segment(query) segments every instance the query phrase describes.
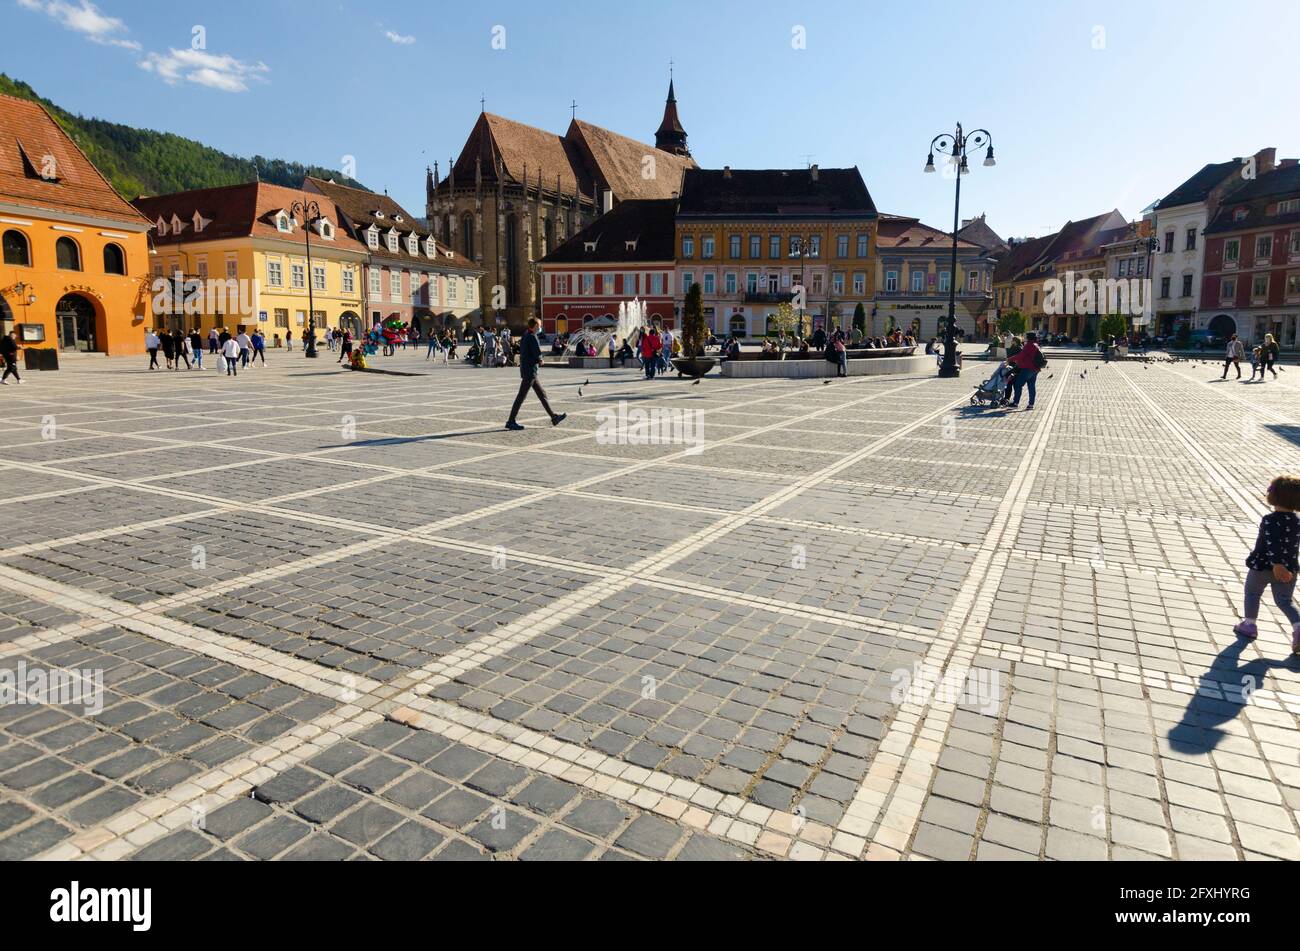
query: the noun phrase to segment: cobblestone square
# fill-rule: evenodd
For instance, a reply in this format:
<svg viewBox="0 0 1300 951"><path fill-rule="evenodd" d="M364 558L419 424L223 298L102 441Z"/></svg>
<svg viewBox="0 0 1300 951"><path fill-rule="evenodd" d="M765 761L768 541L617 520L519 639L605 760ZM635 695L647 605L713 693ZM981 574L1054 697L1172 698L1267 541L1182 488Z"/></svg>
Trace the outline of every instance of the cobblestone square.
<svg viewBox="0 0 1300 951"><path fill-rule="evenodd" d="M1300 468L1300 378L1238 385L1195 363L1052 366L1032 414L968 406L984 368L971 359L962 378L860 377L841 380L641 379L635 371L546 369L542 379L567 422L553 429L533 403L522 434L503 431L516 372L435 366L406 351L382 363L411 376L336 371L327 350L317 365L285 352L233 379L210 371L146 372L141 360L82 358L4 391L8 440L0 461L0 670L95 672L102 689L95 704L0 704L0 859L57 858L253 860L1300 859L1300 666L1282 618L1266 599L1256 643L1232 635L1268 479ZM602 438L601 421L621 407L702 414L702 442L646 445Z"/></svg>

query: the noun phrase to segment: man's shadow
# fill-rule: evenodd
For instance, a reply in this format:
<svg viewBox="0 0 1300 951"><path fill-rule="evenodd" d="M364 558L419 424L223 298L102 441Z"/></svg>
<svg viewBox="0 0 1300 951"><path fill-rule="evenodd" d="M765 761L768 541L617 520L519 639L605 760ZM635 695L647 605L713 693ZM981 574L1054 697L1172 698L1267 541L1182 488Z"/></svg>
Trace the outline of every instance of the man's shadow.
<svg viewBox="0 0 1300 951"><path fill-rule="evenodd" d="M1197 693L1191 697L1179 723L1173 726L1168 733L1169 745L1177 752L1196 755L1206 754L1214 750L1227 734L1220 726L1235 719L1249 702L1249 695L1261 687L1268 672L1275 669L1300 670L1300 659L1292 655L1283 660L1259 658L1240 664L1241 654L1251 642L1237 637L1232 644L1218 654L1206 677L1220 684L1224 698L1214 698Z"/></svg>

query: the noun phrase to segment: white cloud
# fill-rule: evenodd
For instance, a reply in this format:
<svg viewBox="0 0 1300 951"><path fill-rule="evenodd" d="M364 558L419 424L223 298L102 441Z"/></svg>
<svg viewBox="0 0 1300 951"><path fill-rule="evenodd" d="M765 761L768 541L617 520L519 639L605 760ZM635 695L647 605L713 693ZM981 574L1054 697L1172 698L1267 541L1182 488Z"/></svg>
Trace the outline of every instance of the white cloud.
<svg viewBox="0 0 1300 951"><path fill-rule="evenodd" d="M77 0L71 3L64 0L18 0L19 6L32 11L43 13L56 21L66 29L79 33L93 42L137 51L142 48L139 43L120 36L130 31L121 19L103 14L90 0Z"/></svg>
<svg viewBox="0 0 1300 951"><path fill-rule="evenodd" d="M399 45L413 45L416 41L416 37L412 35L403 35L388 29L385 33L386 37L393 43Z"/></svg>
<svg viewBox="0 0 1300 951"><path fill-rule="evenodd" d="M183 80L226 92L243 92L248 90L250 82L265 81L263 76L271 70L263 63L249 64L227 54L215 54L202 50L173 48L166 53L150 53L139 62L142 69L156 74L169 84L174 84Z"/></svg>

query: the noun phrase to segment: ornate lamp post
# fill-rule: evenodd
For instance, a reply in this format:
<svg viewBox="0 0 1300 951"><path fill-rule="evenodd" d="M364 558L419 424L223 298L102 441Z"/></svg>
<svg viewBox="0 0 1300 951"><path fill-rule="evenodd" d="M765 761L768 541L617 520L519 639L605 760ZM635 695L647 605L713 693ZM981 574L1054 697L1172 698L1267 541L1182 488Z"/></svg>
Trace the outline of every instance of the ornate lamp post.
<svg viewBox="0 0 1300 951"><path fill-rule="evenodd" d="M934 155L936 151L951 157L951 163L957 168L952 239L948 318L944 333L944 357L939 369L939 377L957 377L960 373L957 358L955 303L957 279L957 255L961 177L969 173L967 158L968 147L976 149L988 146L983 165L989 167L995 166L994 153L990 133L982 129L965 134L959 122L954 134L942 134L933 138L924 173L935 173Z"/></svg>
<svg viewBox="0 0 1300 951"><path fill-rule="evenodd" d="M307 324L304 340L304 358L317 358L314 321L314 277L312 266L310 232L312 226L321 220L322 216L318 202L314 200L302 201L294 201L290 209L291 216L296 219L301 215L304 221L307 265L307 286L309 294L309 307Z"/></svg>

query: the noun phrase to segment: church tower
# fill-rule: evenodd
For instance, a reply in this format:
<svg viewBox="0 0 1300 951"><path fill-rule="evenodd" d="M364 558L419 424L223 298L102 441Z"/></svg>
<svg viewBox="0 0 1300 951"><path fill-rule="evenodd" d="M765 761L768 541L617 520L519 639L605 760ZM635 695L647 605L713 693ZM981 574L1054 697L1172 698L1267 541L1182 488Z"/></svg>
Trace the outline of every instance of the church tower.
<svg viewBox="0 0 1300 951"><path fill-rule="evenodd" d="M690 154L687 144L687 134L679 121L673 82L671 77L663 119L656 133L655 144L657 149L689 158Z"/></svg>

